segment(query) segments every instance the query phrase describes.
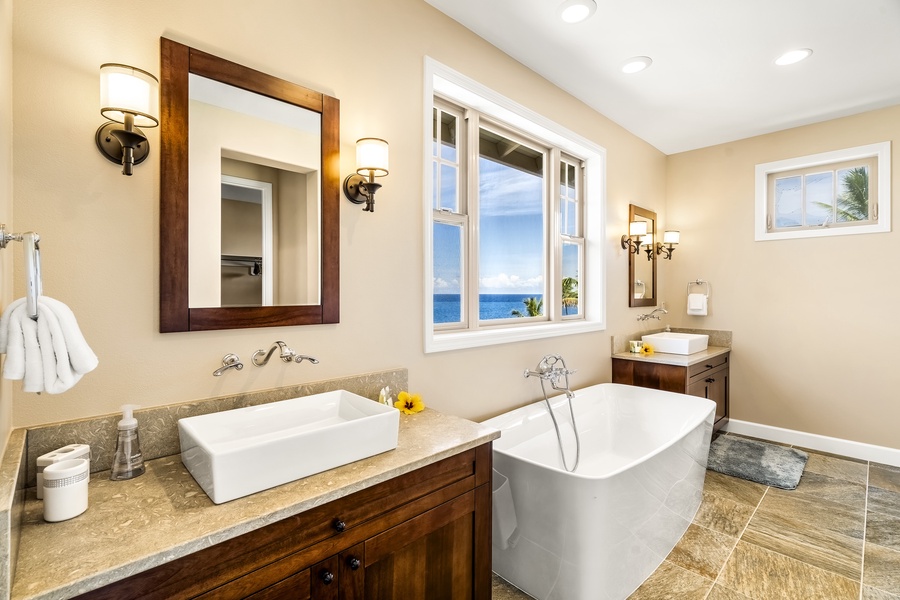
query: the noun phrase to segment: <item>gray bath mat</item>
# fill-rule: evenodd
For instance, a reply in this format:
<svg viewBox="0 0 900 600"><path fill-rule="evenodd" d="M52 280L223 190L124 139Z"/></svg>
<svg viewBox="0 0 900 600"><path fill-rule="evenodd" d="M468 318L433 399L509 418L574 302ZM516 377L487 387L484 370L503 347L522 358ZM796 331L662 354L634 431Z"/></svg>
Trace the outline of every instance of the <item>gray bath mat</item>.
<svg viewBox="0 0 900 600"><path fill-rule="evenodd" d="M774 487L791 490L796 488L803 472L808 456L804 451L729 435L720 435L711 444L707 469Z"/></svg>

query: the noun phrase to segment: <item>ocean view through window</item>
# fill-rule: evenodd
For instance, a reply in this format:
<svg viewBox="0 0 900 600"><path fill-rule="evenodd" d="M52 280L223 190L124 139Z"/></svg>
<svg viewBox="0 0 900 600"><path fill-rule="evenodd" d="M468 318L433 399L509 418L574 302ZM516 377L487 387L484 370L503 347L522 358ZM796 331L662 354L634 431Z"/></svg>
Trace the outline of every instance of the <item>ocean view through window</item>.
<svg viewBox="0 0 900 600"><path fill-rule="evenodd" d="M454 73L438 68L443 74L425 78L432 83L427 119L425 196L428 208L426 223L426 352L603 329L605 313L602 231L604 198L603 174L605 162L602 149ZM460 83L479 89L479 96L461 88Z"/></svg>

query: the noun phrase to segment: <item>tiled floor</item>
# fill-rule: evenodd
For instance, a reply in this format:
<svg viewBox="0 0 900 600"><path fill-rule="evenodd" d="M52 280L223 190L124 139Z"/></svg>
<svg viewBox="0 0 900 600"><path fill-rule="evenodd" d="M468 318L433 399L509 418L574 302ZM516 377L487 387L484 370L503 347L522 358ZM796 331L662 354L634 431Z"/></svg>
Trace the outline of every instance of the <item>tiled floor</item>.
<svg viewBox="0 0 900 600"><path fill-rule="evenodd" d="M900 468L808 451L810 457L798 488L790 492L707 471L702 503L692 525L662 564L628 600L814 600L900 600ZM528 600L529 596L494 576L493 600Z"/></svg>

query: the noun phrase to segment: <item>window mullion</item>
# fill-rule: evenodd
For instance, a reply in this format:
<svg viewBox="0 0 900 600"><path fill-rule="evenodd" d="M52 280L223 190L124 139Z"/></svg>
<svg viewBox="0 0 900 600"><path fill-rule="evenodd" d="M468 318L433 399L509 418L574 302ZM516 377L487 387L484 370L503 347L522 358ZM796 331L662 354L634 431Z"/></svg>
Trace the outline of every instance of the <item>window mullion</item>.
<svg viewBox="0 0 900 600"><path fill-rule="evenodd" d="M548 316L551 321L559 321L562 316L562 243L560 214L561 210L561 154L559 148L551 148L545 159L550 164L545 166L547 178L545 206L548 217L545 227L546 249L545 254L549 263L546 267L548 275L548 280L545 284L545 296Z"/></svg>
<svg viewBox="0 0 900 600"><path fill-rule="evenodd" d="M467 277L466 281L467 297L468 329L479 329L480 316L479 295L479 288L480 274L478 264L479 238L479 226L478 219L479 203L478 182L479 178L478 159L478 144L479 116L477 112L467 109L465 113L466 135L466 181L466 214L469 215L467 231Z"/></svg>

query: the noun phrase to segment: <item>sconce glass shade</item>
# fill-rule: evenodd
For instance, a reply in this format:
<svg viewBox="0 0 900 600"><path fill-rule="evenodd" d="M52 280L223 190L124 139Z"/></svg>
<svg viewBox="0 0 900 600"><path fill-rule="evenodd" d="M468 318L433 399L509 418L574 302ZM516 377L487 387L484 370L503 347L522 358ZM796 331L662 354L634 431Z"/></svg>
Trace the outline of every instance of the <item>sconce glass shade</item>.
<svg viewBox="0 0 900 600"><path fill-rule="evenodd" d="M373 177L380 177L388 175L389 171L389 148L388 144L385 140L377 138L362 138L357 141L356 152L356 169L358 174Z"/></svg>
<svg viewBox="0 0 900 600"><path fill-rule="evenodd" d="M679 243L680 239L680 231L674 230L668 230L664 232L663 243L668 244L674 245Z"/></svg>
<svg viewBox="0 0 900 600"><path fill-rule="evenodd" d="M629 235L642 237L647 235L647 221L634 221L630 223L629 230Z"/></svg>
<svg viewBox="0 0 900 600"><path fill-rule="evenodd" d="M652 245L653 241L653 237L652 234L646 234L641 237L640 243L642 246L647 245Z"/></svg>
<svg viewBox="0 0 900 600"><path fill-rule="evenodd" d="M100 112L105 118L124 124L126 113L134 115L134 125L138 127L156 127L159 123L159 82L153 75L140 69L121 64L107 63L100 67Z"/></svg>

